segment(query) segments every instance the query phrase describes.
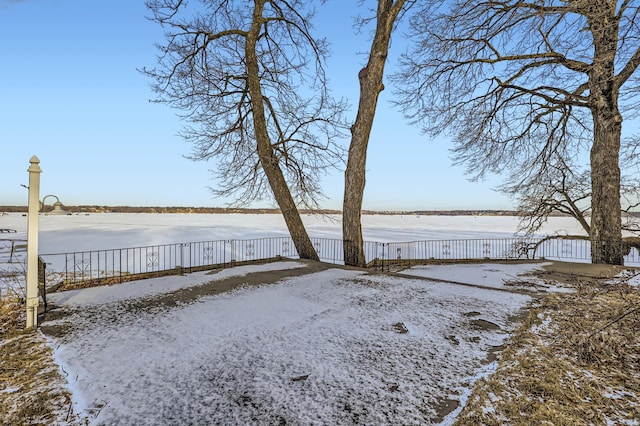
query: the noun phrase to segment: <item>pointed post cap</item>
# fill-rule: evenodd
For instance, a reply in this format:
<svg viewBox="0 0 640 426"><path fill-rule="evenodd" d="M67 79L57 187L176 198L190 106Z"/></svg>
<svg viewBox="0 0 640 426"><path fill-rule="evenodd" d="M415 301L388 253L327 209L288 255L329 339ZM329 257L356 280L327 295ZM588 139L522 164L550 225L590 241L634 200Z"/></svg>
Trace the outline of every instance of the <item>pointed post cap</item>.
<svg viewBox="0 0 640 426"><path fill-rule="evenodd" d="M34 154L30 159L30 166L28 170L28 172L32 172L39 173L41 172L41 168L39 166L40 161L38 157Z"/></svg>

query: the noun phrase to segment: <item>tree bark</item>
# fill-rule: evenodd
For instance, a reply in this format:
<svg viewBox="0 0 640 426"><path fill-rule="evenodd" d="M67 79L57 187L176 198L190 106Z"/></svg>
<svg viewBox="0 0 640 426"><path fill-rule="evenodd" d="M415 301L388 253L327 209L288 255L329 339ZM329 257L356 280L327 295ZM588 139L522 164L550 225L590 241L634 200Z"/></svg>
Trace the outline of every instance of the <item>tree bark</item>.
<svg viewBox="0 0 640 426"><path fill-rule="evenodd" d="M262 17L265 0L255 0L255 5L252 24L246 38L245 55L247 62L247 82L251 99L253 120L254 125L258 156L273 193L275 200L279 206L290 234L300 258L305 259L320 260L308 235L283 173L279 166L278 159L273 150L267 127L264 109L264 104L260 82L258 61L256 54L256 44L263 24Z"/></svg>
<svg viewBox="0 0 640 426"><path fill-rule="evenodd" d="M382 82L391 34L395 20L403 6L405 0L379 0L378 4L375 33L371 48L367 66L359 72L360 94L358 110L355 122L351 129L352 135L345 174L345 185L343 203L343 240L344 260L346 265L365 267L366 262L361 224L361 215L364 191L366 180L366 158L370 134L375 114L379 93L385 88Z"/></svg>
<svg viewBox="0 0 640 426"><path fill-rule="evenodd" d="M620 145L620 116L612 110L605 113L594 114L594 141L591 151L592 199L591 237L591 249L592 263L598 263L622 265L624 261L623 257L621 227L620 178L620 171L618 162Z"/></svg>
<svg viewBox="0 0 640 426"><path fill-rule="evenodd" d="M589 76L590 102L594 128L594 139L590 154L592 190L591 247L592 263L623 265L623 255L621 227L620 176L619 159L622 119L618 106L619 88L616 84L614 59L617 46L618 25L614 25L615 17L607 14L606 5L600 3L597 7L604 8L592 14L589 20L589 26L594 39L594 60Z"/></svg>

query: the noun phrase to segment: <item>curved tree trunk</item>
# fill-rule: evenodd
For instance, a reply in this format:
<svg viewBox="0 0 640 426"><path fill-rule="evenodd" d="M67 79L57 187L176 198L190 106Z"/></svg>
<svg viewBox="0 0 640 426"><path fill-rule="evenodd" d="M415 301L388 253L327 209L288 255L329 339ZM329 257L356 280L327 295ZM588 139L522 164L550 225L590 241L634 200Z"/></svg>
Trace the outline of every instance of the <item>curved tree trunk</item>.
<svg viewBox="0 0 640 426"><path fill-rule="evenodd" d="M615 17L606 14L616 12L603 3L594 7L603 8L589 18L589 24L594 40L594 60L589 76L590 103L594 126L594 139L591 152L592 202L591 237L591 254L593 263L623 265L623 253L621 227L620 178L619 159L622 119L618 106L619 88L616 83L614 62L618 39L618 25L607 23L607 19L603 20L603 16L609 18L610 22L615 22Z"/></svg>
<svg viewBox="0 0 640 426"><path fill-rule="evenodd" d="M268 139L263 139L263 136L257 137L258 149L258 153L261 163L271 187L275 199L279 206L284 219L299 256L303 259L319 260L317 253L309 237L300 215L297 207L290 192L282 171L279 166Z"/></svg>
<svg viewBox="0 0 640 426"><path fill-rule="evenodd" d="M283 173L278 164L278 159L274 153L269 136L266 121L259 75L259 67L256 54L256 45L262 25L262 16L265 0L255 0L255 5L252 24L246 38L245 53L247 64L247 79L252 105L252 110L258 156L273 193L275 199L279 206L300 258L305 259L320 260L307 233L294 200L292 196Z"/></svg>
<svg viewBox="0 0 640 426"><path fill-rule="evenodd" d="M384 73L384 68L388 52L391 34L395 20L403 6L405 0L379 0L378 4L376 29L367 65L358 74L360 85L360 96L357 116L354 124L351 128L352 135L345 174L345 186L343 202L343 232L344 260L346 265L365 267L366 263L361 225L361 213L366 177L366 158L369 139L374 118L379 94L384 88L382 81Z"/></svg>

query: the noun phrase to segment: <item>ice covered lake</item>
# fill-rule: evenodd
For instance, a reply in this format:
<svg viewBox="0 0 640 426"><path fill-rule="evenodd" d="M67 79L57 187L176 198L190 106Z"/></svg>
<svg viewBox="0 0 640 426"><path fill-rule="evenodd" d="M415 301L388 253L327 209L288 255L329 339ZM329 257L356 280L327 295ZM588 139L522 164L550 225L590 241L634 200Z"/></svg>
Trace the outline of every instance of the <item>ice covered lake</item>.
<svg viewBox="0 0 640 426"><path fill-rule="evenodd" d="M189 242L287 236L288 232L281 215L273 214L199 214L93 213L62 216L40 215L40 253L54 253L109 249ZM491 238L511 238L517 232L519 218L500 216L432 216L400 215L363 215L362 222L364 240L376 242L397 242ZM311 237L340 239L342 234L341 216L325 216L303 215L303 220ZM554 216L538 234L543 235L556 233L569 234L584 234L575 219ZM27 217L19 213L10 213L0 217L0 228L16 229L16 234L5 234L12 238L26 238Z"/></svg>

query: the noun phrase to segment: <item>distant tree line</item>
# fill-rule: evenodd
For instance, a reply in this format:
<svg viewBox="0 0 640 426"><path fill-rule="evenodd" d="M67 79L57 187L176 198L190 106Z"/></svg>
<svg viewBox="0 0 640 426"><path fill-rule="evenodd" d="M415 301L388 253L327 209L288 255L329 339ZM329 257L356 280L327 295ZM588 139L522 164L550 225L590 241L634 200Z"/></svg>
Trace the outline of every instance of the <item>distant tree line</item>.
<svg viewBox="0 0 640 426"><path fill-rule="evenodd" d="M89 205L71 206L63 205L64 209L71 213L155 213L206 214L282 214L279 208L246 208L224 207L196 207L174 206L109 206ZM523 216L527 213L510 210L362 210L361 215L396 215L419 216ZM300 209L300 214L340 215L343 211L331 209ZM29 210L27 206L0 206L0 212L9 213L25 213ZM558 212L550 213L550 216L562 217L571 215ZM635 214L640 217L640 212Z"/></svg>

